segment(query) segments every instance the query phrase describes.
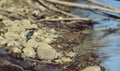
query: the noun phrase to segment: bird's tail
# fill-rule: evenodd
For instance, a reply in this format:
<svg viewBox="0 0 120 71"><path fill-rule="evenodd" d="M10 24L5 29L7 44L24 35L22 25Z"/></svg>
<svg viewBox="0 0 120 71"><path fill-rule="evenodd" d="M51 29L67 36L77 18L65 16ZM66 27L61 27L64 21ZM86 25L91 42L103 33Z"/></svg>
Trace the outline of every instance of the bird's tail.
<svg viewBox="0 0 120 71"><path fill-rule="evenodd" d="M28 38L24 39L26 40L27 43L29 39Z"/></svg>

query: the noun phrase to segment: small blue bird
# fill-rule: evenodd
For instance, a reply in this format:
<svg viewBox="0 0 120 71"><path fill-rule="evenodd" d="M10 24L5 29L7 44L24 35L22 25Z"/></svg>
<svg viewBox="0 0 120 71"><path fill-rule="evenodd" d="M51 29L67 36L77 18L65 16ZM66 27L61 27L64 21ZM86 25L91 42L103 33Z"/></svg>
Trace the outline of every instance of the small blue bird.
<svg viewBox="0 0 120 71"><path fill-rule="evenodd" d="M26 35L26 39L25 39L27 43L29 39L33 36L34 32L36 29L37 28L32 28L30 29L29 30L29 31Z"/></svg>

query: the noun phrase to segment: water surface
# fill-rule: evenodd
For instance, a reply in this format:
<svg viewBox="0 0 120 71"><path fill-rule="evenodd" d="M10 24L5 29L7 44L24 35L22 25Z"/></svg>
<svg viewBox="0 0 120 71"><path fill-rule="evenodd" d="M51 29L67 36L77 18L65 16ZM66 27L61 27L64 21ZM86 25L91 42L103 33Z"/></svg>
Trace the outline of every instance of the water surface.
<svg viewBox="0 0 120 71"><path fill-rule="evenodd" d="M117 32L110 34L106 36L101 39L100 39L99 43L101 44L105 44L106 46L103 47L98 50L97 53L98 53L100 58L105 57L105 58L101 63L101 65L105 67L106 69L106 71L119 71L120 69L120 31L117 31ZM120 22L118 22L113 20L110 20L106 21L96 21L100 23L101 24L98 24L94 25L94 30L100 30L112 28L113 29L119 27L118 25L120 25ZM73 13L74 13L83 17L87 17L86 16L90 18L105 18L105 17L94 13L89 11L83 10L81 11L80 9L76 9ZM109 5L116 8L120 9L120 1L112 0L97 0L100 2L106 5ZM96 32L98 33L93 33L92 36L93 40L94 39L103 35L105 32ZM84 15L80 15L81 13L79 12L83 12L85 13ZM109 14L113 14L119 16L120 16L120 15L112 13ZM80 3L79 0L78 1L78 3ZM86 4L88 4L87 2ZM92 5L91 3L90 5Z"/></svg>

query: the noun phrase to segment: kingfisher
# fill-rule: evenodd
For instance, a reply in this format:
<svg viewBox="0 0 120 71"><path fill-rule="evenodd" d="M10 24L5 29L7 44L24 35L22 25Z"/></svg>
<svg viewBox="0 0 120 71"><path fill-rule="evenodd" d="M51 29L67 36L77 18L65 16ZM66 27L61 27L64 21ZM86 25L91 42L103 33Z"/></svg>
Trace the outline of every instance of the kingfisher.
<svg viewBox="0 0 120 71"><path fill-rule="evenodd" d="M38 30L36 28L32 28L30 29L29 30L29 31L26 35L26 39L25 39L27 43L28 41L33 35L35 30Z"/></svg>

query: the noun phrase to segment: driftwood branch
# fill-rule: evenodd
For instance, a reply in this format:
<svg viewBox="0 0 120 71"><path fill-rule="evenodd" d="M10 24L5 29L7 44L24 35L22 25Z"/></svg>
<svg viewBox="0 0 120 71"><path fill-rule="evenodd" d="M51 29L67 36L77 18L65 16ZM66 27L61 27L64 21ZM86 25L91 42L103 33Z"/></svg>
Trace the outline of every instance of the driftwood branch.
<svg viewBox="0 0 120 71"><path fill-rule="evenodd" d="M50 10L52 10L56 12L58 12L71 17L79 17L77 16L72 14L61 10L56 8L53 4L50 4L46 2L43 0L38 0L38 2L39 2L45 7Z"/></svg>
<svg viewBox="0 0 120 71"><path fill-rule="evenodd" d="M101 10L110 12L120 14L120 10L119 9L115 9L115 10L107 8L96 6L92 6L84 4L80 4L68 2L55 0L45 0L48 2L52 3L66 6L79 8L83 9L92 10Z"/></svg>
<svg viewBox="0 0 120 71"><path fill-rule="evenodd" d="M105 12L102 11L106 11L111 12L118 14L120 14L120 10L112 7L110 6L108 6L96 1L97 0L86 0L92 3L98 5L96 6L92 6L84 4L80 4L68 2L56 0L37 0L35 1L39 2L40 5L49 10L63 14L70 17L71 18L66 18L58 19L60 18L56 19L52 18L53 19L42 19L39 21L60 21L73 20L77 20L88 21L103 20L111 20L109 19L112 18L113 19L119 21L120 21L120 17L115 15L109 14ZM86 9L98 14L101 15L105 16L110 17L110 18L85 18L78 16L72 14L64 11L58 8L56 5L61 5L70 7L74 7L82 9Z"/></svg>
<svg viewBox="0 0 120 71"><path fill-rule="evenodd" d="M78 17L80 18L68 18L56 19L42 19L39 21L62 21L75 20L79 20L90 21L91 20L92 21L105 20L109 20L109 18L82 18Z"/></svg>
<svg viewBox="0 0 120 71"><path fill-rule="evenodd" d="M99 6L106 8L113 9L114 10L118 10L116 8L106 5L102 3L98 2L95 0L87 0L87 1Z"/></svg>

